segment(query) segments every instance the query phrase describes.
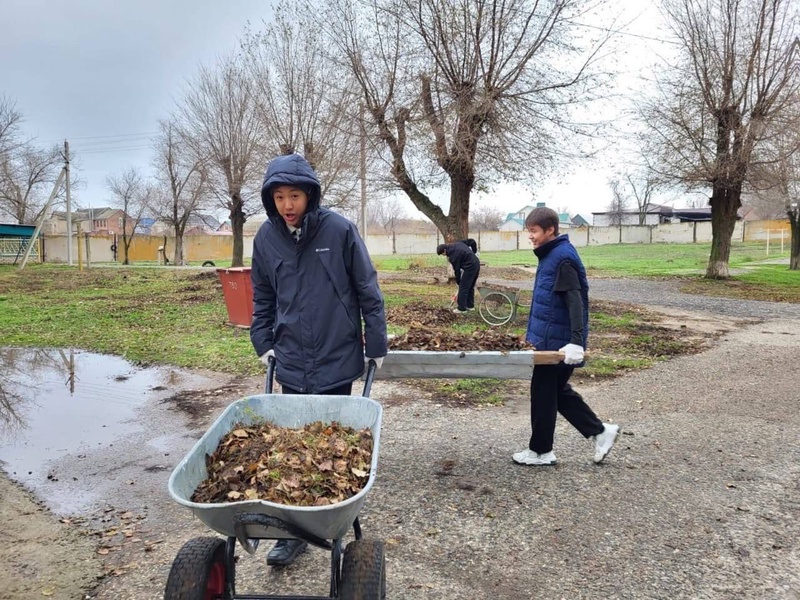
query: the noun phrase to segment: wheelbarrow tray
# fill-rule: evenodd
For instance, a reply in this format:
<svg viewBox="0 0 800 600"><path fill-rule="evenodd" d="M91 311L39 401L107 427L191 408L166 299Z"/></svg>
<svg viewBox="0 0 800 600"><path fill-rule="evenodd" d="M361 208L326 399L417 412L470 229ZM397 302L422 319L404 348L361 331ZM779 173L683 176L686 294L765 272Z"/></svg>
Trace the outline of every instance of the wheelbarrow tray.
<svg viewBox="0 0 800 600"><path fill-rule="evenodd" d="M530 379L534 364L555 364L563 360L564 356L562 352L530 350L509 351L401 351L391 350L385 357L382 368L376 372L376 379L433 378L485 378L508 379Z"/></svg>
<svg viewBox="0 0 800 600"><path fill-rule="evenodd" d="M342 538L353 525L376 478L382 414L382 407L377 401L361 396L289 395L262 394L243 398L228 406L173 471L168 482L169 493L176 502L187 507L208 527L226 536L235 536L234 516L241 513L260 513L278 518L320 538L331 540ZM298 428L317 421L328 423L336 421L342 425L358 429L369 428L374 436L369 478L364 488L353 497L333 505L319 506L292 506L261 500L215 503L196 503L191 500L191 496L200 483L207 478L206 457L216 450L220 441L240 423L250 425L267 419L281 427ZM253 539L276 539L293 537L279 528L253 524L246 526L246 537Z"/></svg>

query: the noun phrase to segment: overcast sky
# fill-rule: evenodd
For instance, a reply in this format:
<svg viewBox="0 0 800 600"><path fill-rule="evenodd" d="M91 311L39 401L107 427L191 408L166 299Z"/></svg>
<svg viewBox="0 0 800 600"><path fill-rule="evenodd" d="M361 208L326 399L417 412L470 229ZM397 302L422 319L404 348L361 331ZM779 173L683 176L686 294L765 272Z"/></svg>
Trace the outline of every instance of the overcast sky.
<svg viewBox="0 0 800 600"><path fill-rule="evenodd" d="M84 185L74 193L79 207L110 205L105 179L132 166L148 170L151 153L149 142L159 119L168 115L187 78L194 77L200 64L211 64L219 55L236 49L239 37L248 21L256 25L269 16L270 4L262 0L139 0L135 2L116 2L105 0L74 0L70 3L42 0L0 0L0 94L12 97L25 117L23 130L43 145L69 140ZM591 221L590 212L604 210L611 199L607 182L617 159L605 152L603 159L563 168L540 187L533 190L513 183L499 187L489 196L477 195L474 205L490 204L510 213L529 202L532 194L552 207L568 206L571 212L584 214ZM665 44L635 36L666 37L656 12L647 1L618 0L614 3L624 12L622 22L634 21L625 26L624 49L615 57L621 69L631 76L619 86L637 85L638 77ZM409 202L406 206L408 215L421 216Z"/></svg>

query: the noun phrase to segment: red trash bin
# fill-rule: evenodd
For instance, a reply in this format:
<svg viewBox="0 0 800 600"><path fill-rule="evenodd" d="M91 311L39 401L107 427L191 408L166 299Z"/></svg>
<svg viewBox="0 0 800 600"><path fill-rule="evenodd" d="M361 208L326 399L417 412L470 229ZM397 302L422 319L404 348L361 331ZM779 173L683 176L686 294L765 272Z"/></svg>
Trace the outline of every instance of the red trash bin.
<svg viewBox="0 0 800 600"><path fill-rule="evenodd" d="M229 319L228 324L237 327L250 328L252 320L253 308L253 294L250 273L251 267L236 267L234 268L221 268L217 269L222 286Z"/></svg>

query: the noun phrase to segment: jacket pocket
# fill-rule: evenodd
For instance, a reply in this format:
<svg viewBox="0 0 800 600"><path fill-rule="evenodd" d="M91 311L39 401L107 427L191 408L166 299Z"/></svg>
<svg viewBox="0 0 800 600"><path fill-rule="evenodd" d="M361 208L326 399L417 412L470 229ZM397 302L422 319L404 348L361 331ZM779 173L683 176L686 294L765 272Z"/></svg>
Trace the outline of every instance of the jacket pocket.
<svg viewBox="0 0 800 600"><path fill-rule="evenodd" d="M351 315L351 297L349 279L347 273L342 269L342 273L337 274L336 269L332 262L330 253L316 253L333 288L341 306L354 331L354 335L357 335L358 329L356 322L359 316L358 313Z"/></svg>

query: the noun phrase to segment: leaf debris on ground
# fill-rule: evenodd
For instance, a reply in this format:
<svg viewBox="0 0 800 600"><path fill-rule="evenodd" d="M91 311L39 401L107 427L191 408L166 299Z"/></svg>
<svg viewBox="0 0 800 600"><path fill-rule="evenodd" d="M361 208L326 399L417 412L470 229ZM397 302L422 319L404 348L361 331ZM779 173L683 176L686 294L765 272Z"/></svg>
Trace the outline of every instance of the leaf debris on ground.
<svg viewBox="0 0 800 600"><path fill-rule="evenodd" d="M296 429L281 427L269 422L256 425L236 425L232 431L223 438L213 454L206 457L208 476L193 493L192 500L201 503L216 503L259 499L293 506L323 506L337 503L352 497L363 489L369 477L373 444L372 433L369 428L358 430L334 422L329 424L317 421Z"/></svg>

